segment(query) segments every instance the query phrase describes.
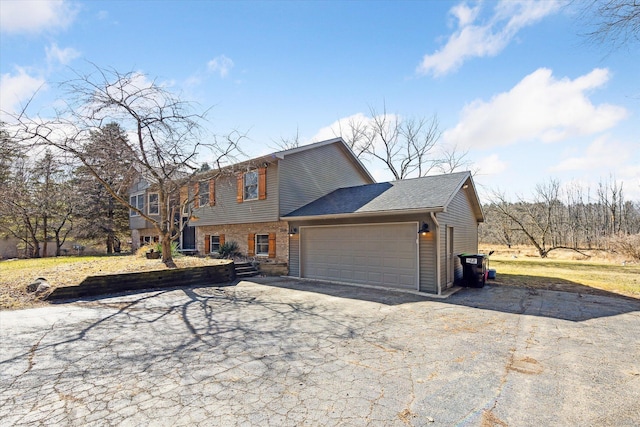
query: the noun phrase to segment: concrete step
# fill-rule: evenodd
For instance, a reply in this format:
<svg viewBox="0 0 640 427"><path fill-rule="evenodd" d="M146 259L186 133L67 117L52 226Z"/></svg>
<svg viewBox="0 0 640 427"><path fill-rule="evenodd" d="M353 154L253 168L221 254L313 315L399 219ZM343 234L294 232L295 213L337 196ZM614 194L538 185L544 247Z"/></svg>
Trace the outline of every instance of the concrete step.
<svg viewBox="0 0 640 427"><path fill-rule="evenodd" d="M235 273L237 278L250 277L258 275L259 271L250 263L235 263Z"/></svg>

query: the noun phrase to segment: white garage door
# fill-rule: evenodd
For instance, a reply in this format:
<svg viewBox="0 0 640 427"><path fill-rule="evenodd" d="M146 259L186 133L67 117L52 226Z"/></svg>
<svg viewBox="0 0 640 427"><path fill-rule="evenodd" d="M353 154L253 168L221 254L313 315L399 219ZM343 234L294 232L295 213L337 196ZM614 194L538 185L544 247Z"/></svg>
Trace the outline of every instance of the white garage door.
<svg viewBox="0 0 640 427"><path fill-rule="evenodd" d="M301 227L300 237L301 273L302 277L325 280L359 283L402 288L415 290L417 286L417 225L413 223L402 223L400 224L385 224L349 226Z"/></svg>

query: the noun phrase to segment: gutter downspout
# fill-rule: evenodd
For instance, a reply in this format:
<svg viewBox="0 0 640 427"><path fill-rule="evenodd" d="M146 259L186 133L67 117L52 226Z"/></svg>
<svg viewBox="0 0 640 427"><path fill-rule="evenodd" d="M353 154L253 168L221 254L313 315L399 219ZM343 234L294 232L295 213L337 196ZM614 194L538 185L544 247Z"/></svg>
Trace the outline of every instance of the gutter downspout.
<svg viewBox="0 0 640 427"><path fill-rule="evenodd" d="M440 225L438 221L434 212L430 212L431 218L435 225L436 239L436 275L437 295L442 295L441 276L441 259L440 236Z"/></svg>

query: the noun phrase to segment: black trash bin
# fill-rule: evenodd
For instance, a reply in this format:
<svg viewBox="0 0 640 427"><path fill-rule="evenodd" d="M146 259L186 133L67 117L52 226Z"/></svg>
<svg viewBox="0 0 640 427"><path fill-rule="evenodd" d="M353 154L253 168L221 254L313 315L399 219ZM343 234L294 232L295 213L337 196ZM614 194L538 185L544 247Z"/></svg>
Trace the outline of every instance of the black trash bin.
<svg viewBox="0 0 640 427"><path fill-rule="evenodd" d="M463 276L461 284L463 286L478 288L484 287L486 282L488 270L487 269L488 258L483 254L461 254L457 256L460 258L463 269Z"/></svg>

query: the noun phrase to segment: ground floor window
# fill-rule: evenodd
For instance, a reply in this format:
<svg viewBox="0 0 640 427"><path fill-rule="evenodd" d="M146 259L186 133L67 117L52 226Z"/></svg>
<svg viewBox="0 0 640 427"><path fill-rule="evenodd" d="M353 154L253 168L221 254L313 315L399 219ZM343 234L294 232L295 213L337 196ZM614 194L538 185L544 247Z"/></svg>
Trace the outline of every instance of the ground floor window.
<svg viewBox="0 0 640 427"><path fill-rule="evenodd" d="M142 246L147 245L152 243L156 243L159 241L159 237L157 236L140 236L140 245Z"/></svg>
<svg viewBox="0 0 640 427"><path fill-rule="evenodd" d="M220 236L216 235L212 235L211 237L210 235L210 252L214 253L219 252L220 246Z"/></svg>
<svg viewBox="0 0 640 427"><path fill-rule="evenodd" d="M260 255L267 256L269 255L269 235L267 234L257 234L256 237L256 255Z"/></svg>

